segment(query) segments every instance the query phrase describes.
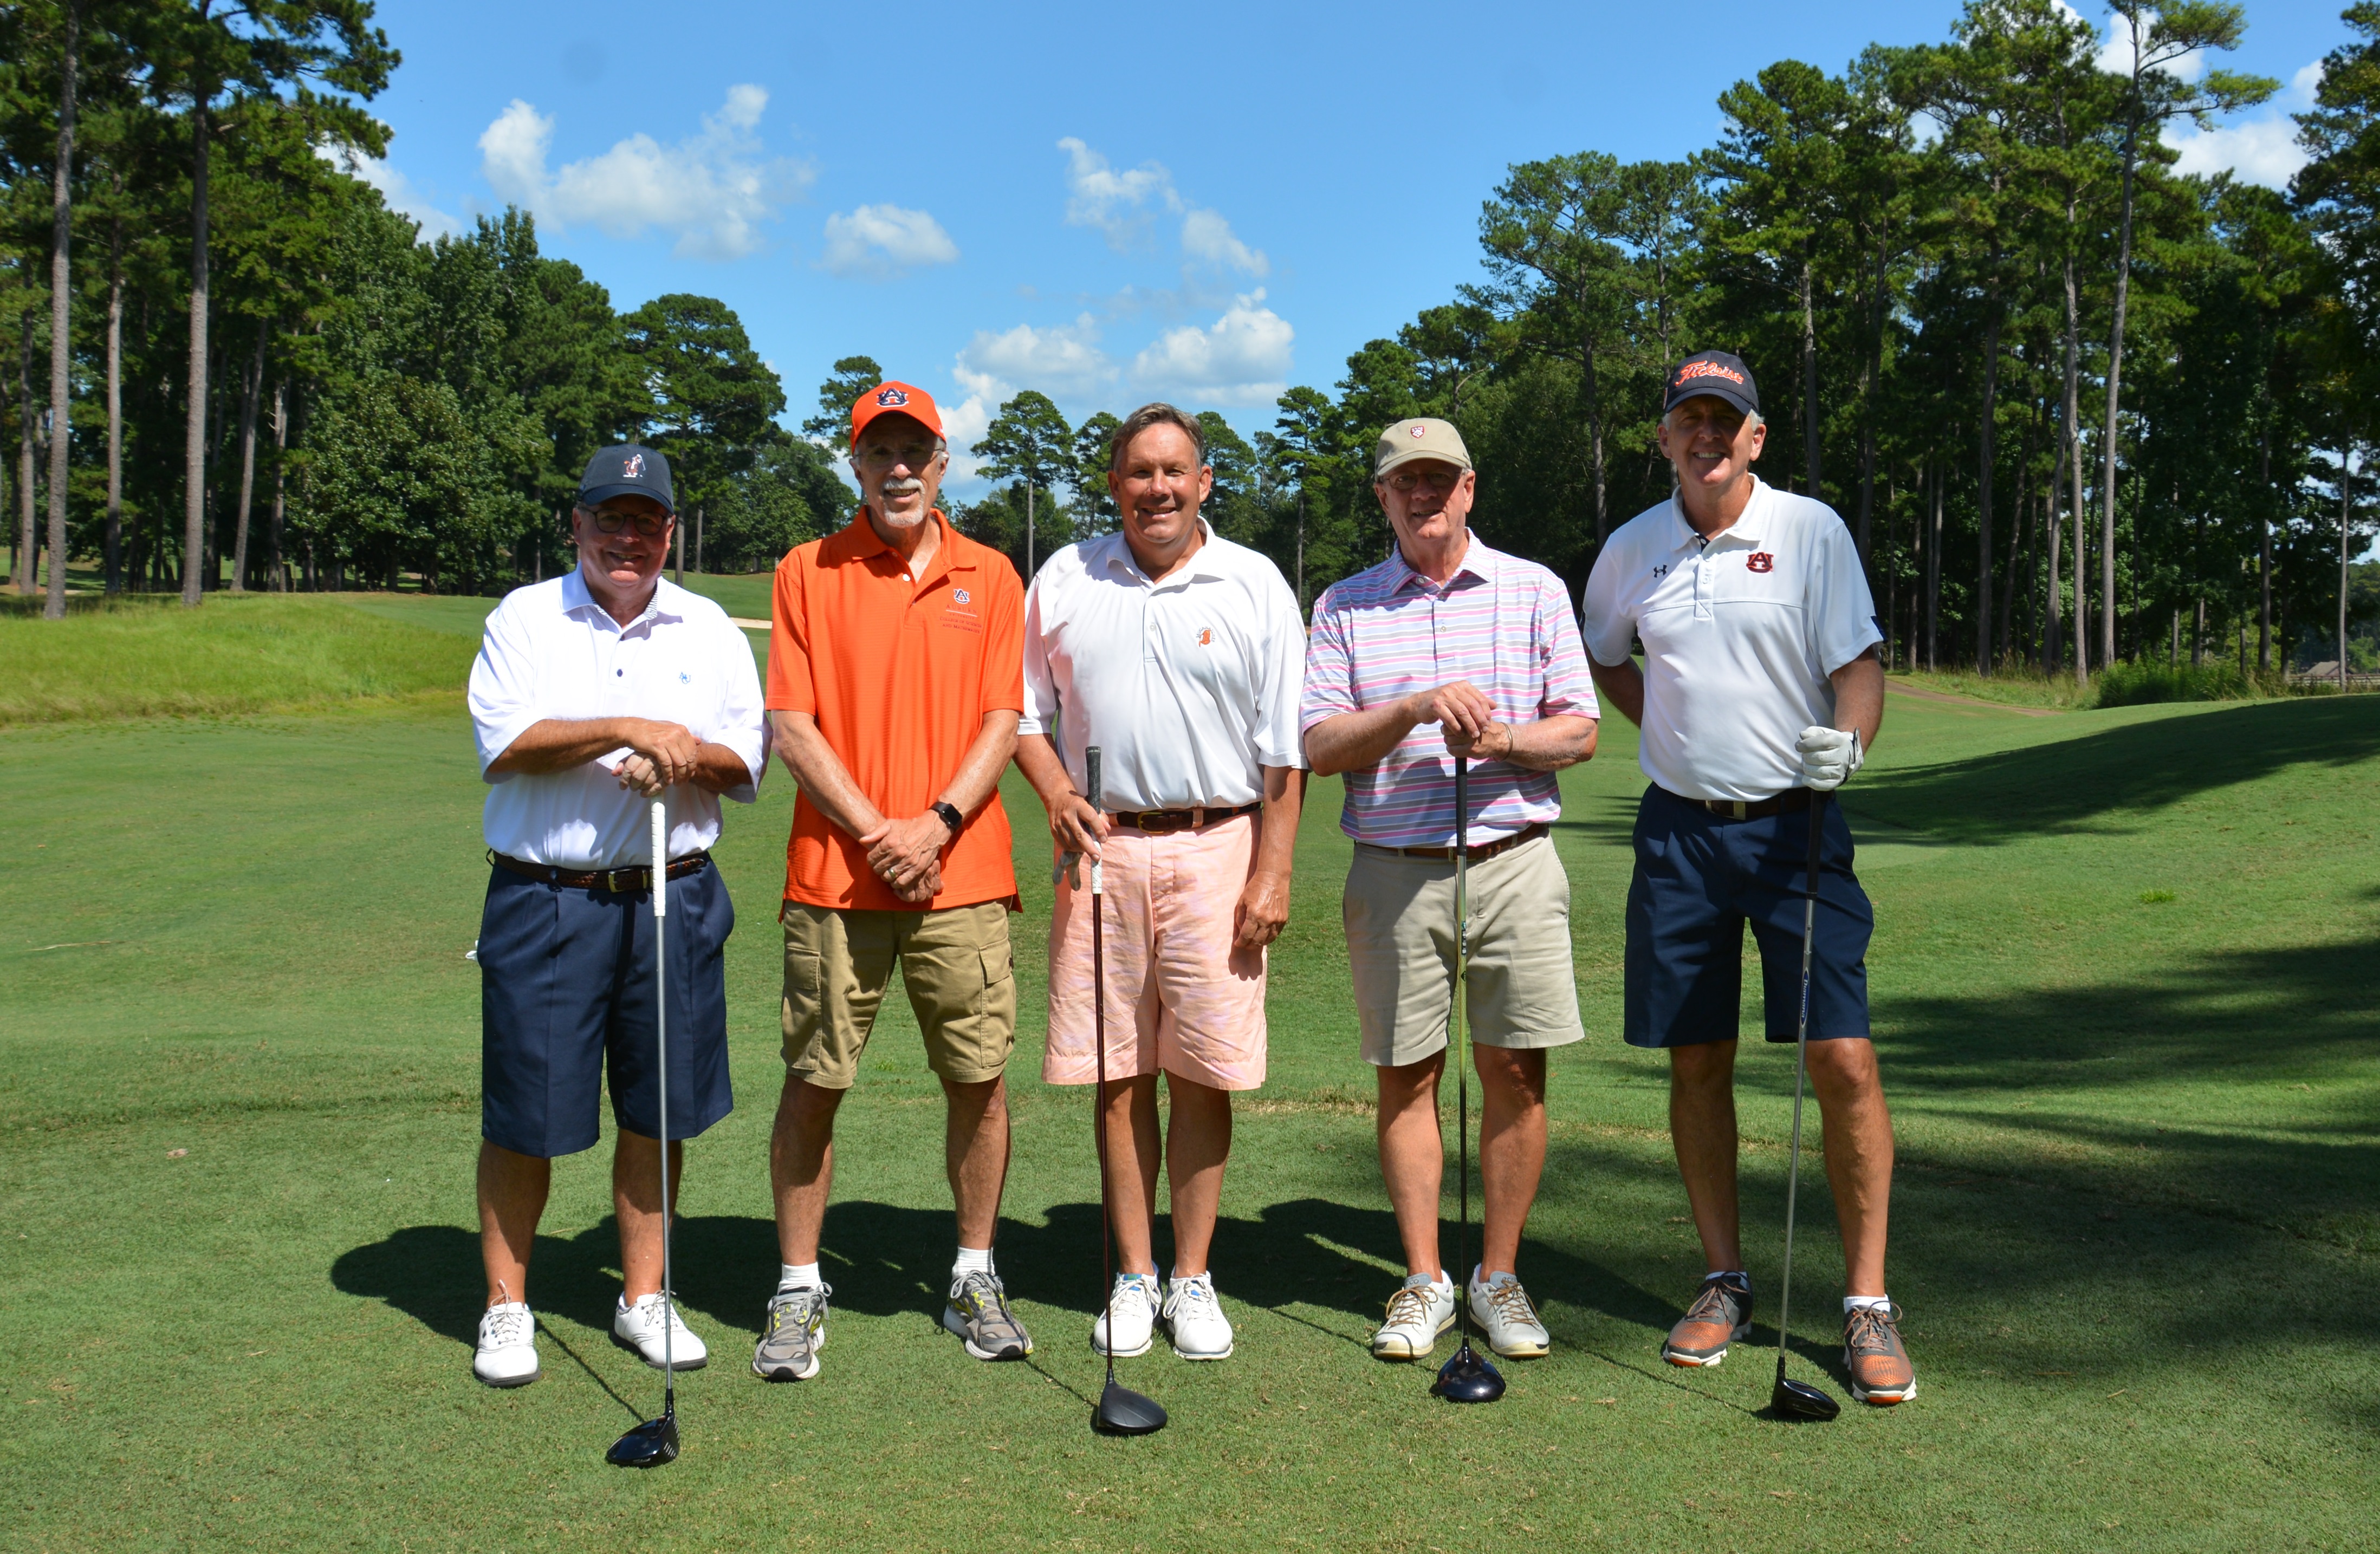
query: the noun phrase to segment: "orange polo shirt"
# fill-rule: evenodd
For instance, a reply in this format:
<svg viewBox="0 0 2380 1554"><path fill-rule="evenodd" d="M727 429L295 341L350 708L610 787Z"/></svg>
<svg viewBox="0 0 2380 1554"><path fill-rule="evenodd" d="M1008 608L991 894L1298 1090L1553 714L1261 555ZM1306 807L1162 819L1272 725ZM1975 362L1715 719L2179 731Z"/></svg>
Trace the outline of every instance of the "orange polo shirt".
<svg viewBox="0 0 2380 1554"><path fill-rule="evenodd" d="M992 710L1022 710L1023 589L1006 556L957 533L937 511L942 537L922 577L912 577L903 558L879 537L862 511L844 530L790 552L775 571L765 702L770 710L808 712L860 791L888 817L914 817L940 796ZM831 908L915 911L869 868L864 849L801 794L789 842L786 899ZM935 910L1015 897L1010 828L996 790L942 853L941 892L926 904Z"/></svg>

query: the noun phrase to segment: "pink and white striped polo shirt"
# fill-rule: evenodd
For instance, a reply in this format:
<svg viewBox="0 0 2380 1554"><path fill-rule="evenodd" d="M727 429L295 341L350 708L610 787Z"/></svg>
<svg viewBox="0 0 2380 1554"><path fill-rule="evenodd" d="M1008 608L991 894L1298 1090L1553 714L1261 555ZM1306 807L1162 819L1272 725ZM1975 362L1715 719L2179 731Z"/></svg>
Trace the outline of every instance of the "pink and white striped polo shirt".
<svg viewBox="0 0 2380 1554"><path fill-rule="evenodd" d="M1466 678L1488 696L1500 721L1516 724L1563 714L1600 718L1586 658L1564 589L1548 568L1490 549L1474 534L1457 571L1442 589L1407 565L1400 552L1329 589L1314 607L1299 722L1301 735L1326 720ZM1378 766L1346 773L1341 829L1357 842L1382 846L1444 846L1453 843L1454 766L1437 724L1413 729ZM1487 760L1471 768L1469 843L1475 846L1560 817L1557 774Z"/></svg>

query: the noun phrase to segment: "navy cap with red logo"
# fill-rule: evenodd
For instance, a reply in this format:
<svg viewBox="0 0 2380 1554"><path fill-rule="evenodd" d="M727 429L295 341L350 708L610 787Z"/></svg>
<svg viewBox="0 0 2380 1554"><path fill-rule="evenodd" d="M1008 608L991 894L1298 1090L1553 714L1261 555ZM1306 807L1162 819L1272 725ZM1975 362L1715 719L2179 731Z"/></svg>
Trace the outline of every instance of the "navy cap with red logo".
<svg viewBox="0 0 2380 1554"><path fill-rule="evenodd" d="M1705 394L1718 396L1747 414L1759 414L1757 388L1750 370L1739 357L1715 349L1690 356L1675 367L1669 376L1663 409L1665 415L1685 399Z"/></svg>
<svg viewBox="0 0 2380 1554"><path fill-rule="evenodd" d="M600 449L590 459L581 478L577 504L590 510L619 495L638 494L653 499L674 516L675 512L671 471L667 459L661 452L630 443Z"/></svg>

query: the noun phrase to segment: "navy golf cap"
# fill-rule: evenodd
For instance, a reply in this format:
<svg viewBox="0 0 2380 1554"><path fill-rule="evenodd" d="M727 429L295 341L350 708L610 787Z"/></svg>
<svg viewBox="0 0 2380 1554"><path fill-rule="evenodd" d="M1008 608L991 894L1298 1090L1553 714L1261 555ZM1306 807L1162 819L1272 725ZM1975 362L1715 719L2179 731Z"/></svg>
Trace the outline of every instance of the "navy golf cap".
<svg viewBox="0 0 2380 1554"><path fill-rule="evenodd" d="M582 476L577 497L578 505L591 509L613 498L626 494L641 494L656 501L674 516L675 510L670 466L662 453L629 443L601 449L591 457Z"/></svg>
<svg viewBox="0 0 2380 1554"><path fill-rule="evenodd" d="M1664 414L1684 400L1702 394L1718 396L1748 414L1759 414L1757 387L1750 370L1737 356L1715 350L1698 353L1684 359L1670 373L1663 409Z"/></svg>

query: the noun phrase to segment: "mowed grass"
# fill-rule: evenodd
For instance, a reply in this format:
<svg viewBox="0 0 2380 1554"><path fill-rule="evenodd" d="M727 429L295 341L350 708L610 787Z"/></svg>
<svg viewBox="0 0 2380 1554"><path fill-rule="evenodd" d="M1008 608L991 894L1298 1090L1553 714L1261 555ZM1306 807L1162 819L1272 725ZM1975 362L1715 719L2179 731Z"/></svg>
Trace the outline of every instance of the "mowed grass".
<svg viewBox="0 0 2380 1554"><path fill-rule="evenodd" d="M520 1392L491 1393L468 1374L479 1291L470 1168L477 1143L479 804L468 725L455 706L379 705L312 716L63 724L0 735L11 798L0 883L18 909L0 931L0 1248L2 1541L11 1547L1083 1548L2351 1548L2370 1546L2380 1365L2370 1323L2380 1117L2373 966L2380 931L2380 699L2039 715L1893 698L1885 737L1850 797L1880 926L1871 962L1880 1044L1901 1141L1890 1280L1924 1383L1916 1402L1810 1427L1763 1420L1770 1356L1747 1349L1708 1374L1664 1367L1657 1346L1702 1270L1665 1136L1663 1065L1618 1041L1627 830L1641 781L1624 724L1567 781L1563 826L1587 1040L1553 1060L1551 1161L1522 1262L1557 1342L1494 1408L1454 1410L1426 1396L1427 1370L1373 1363L1363 1342L1399 1272L1348 1003L1334 782L1318 783L1271 997L1272 1081L1243 1106L1216 1263L1240 1353L1208 1367L1154 1354L1122 1368L1175 1415L1159 1437L1103 1441L1085 1427L1100 1371L1085 1341L1099 1292L1096 1188L1085 1094L1038 1083L1049 856L1037 802L1010 776L1021 887L1016 1142L1000 1262L1040 1349L1028 1366L975 1365L935 1326L952 1244L937 1093L903 1000L891 999L844 1123L825 1258L836 1311L820 1379L771 1388L744 1369L775 1266L764 1151L777 1083L775 899L793 790L773 772L758 807L732 811L721 864L745 914L728 965L738 1111L691 1147L677 1254L684 1304L715 1358L679 1390L687 1455L650 1475L608 1470L601 1449L659 1394L655 1378L607 1341L617 1269L603 1151L562 1162L533 1276L546 1378ZM1742 1061L1745 1204L1761 1343L1771 1343L1791 1054L1753 1043ZM1814 1142L1805 1174L1794 1365L1840 1390L1833 1224Z"/></svg>

